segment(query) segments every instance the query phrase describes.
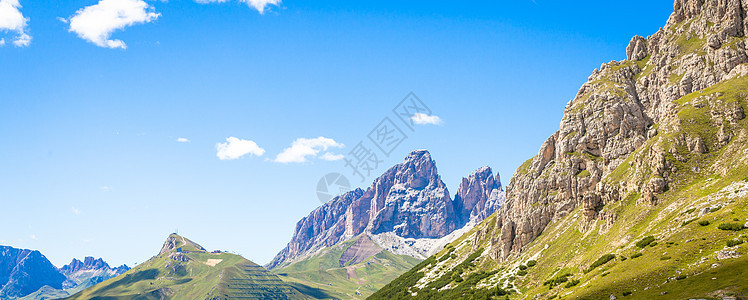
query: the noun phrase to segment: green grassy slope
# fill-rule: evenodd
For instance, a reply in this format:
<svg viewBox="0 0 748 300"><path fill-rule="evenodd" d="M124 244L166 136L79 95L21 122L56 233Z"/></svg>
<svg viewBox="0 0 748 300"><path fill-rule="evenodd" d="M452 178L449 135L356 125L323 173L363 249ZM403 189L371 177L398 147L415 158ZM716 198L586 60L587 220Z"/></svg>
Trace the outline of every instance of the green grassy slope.
<svg viewBox="0 0 748 300"><path fill-rule="evenodd" d="M17 299L20 300L33 300L54 299L58 299L70 296L70 290L61 290L55 289L49 286L44 286L35 292Z"/></svg>
<svg viewBox="0 0 748 300"><path fill-rule="evenodd" d="M340 257L360 238L369 238L364 235L325 249L307 258L284 267L272 270L283 280L291 284L301 284L320 289L328 293L331 297L343 299L359 299L367 297L380 288L421 261L409 256L393 254L384 250L355 264L345 261L341 267Z"/></svg>
<svg viewBox="0 0 748 300"><path fill-rule="evenodd" d="M172 250L165 251L120 276L108 280L74 295L67 299L161 299L251 299L296 299L313 298L304 295L293 287L282 282L279 278L260 266L238 255L227 253L208 253L197 245L176 235L171 235L170 238L176 238L177 244ZM181 248L181 253L176 248Z"/></svg>

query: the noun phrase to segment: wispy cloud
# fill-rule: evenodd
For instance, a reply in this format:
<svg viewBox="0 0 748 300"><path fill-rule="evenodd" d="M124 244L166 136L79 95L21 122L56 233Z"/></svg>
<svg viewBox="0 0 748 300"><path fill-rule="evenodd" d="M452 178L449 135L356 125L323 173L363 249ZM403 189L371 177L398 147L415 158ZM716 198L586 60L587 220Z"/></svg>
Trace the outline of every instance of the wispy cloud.
<svg viewBox="0 0 748 300"><path fill-rule="evenodd" d="M216 156L221 160L232 160L237 159L243 156L248 154L258 156L262 156L265 152L265 150L257 145L254 141L249 140L245 140L234 137L227 138L225 143L217 143L216 146L217 152Z"/></svg>
<svg viewBox="0 0 748 300"><path fill-rule="evenodd" d="M28 237L31 239L36 241L37 240L38 240L37 236L33 234L32 234Z"/></svg>
<svg viewBox="0 0 748 300"><path fill-rule="evenodd" d="M345 156L341 154L334 154L330 152L326 152L321 156L319 157L320 159L330 161L335 161L343 159Z"/></svg>
<svg viewBox="0 0 748 300"><path fill-rule="evenodd" d="M411 118L411 119L415 124L422 125L440 125L443 123L440 117L439 117L435 115L429 115L421 113L415 113Z"/></svg>
<svg viewBox="0 0 748 300"><path fill-rule="evenodd" d="M283 163L301 163L306 162L308 157L316 157L321 151L325 151L329 148L341 148L345 146L341 143L339 143L332 139L320 136L320 137L310 139L302 138L296 139L289 148L284 149L281 153L277 155L273 161ZM328 160L335 160L336 156L330 152L325 155Z"/></svg>
<svg viewBox="0 0 748 300"><path fill-rule="evenodd" d="M77 208L73 206L72 208L72 212L76 215L80 215L81 213L81 211Z"/></svg>
<svg viewBox="0 0 748 300"><path fill-rule="evenodd" d="M109 186L101 186L100 185L99 190L107 192L112 190L113 189Z"/></svg>
<svg viewBox="0 0 748 300"><path fill-rule="evenodd" d="M80 9L71 17L67 20L70 25L69 31L74 32L81 38L90 42L100 47L126 49L126 44L122 40L114 39L110 39L113 32L117 30L122 30L126 27L151 22L157 19L161 13L156 13L154 7L142 0L100 0L98 4L93 5Z"/></svg>
<svg viewBox="0 0 748 300"><path fill-rule="evenodd" d="M26 47L30 45L32 37L26 33L29 18L24 17L20 10L22 7L18 0L0 0L0 31L10 31L16 33L16 37L13 43L16 47ZM6 45L4 38L0 42L0 46Z"/></svg>
<svg viewBox="0 0 748 300"><path fill-rule="evenodd" d="M182 143L190 143L191 141L189 139L181 137L180 137L175 141Z"/></svg>
<svg viewBox="0 0 748 300"><path fill-rule="evenodd" d="M263 14L265 10L269 5L273 5L278 6L281 2L281 0L237 0L240 2L246 3L247 5L256 9L261 14ZM223 3L231 0L195 0L196 2L201 3Z"/></svg>

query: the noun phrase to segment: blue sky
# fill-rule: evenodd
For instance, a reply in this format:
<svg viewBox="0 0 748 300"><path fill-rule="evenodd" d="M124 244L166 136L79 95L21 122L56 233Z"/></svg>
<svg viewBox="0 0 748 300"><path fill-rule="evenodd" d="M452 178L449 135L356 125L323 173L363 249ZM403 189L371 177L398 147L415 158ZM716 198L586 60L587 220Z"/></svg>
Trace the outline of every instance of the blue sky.
<svg viewBox="0 0 748 300"><path fill-rule="evenodd" d="M625 5L594 1L441 2L437 1L285 1L264 6L264 12L237 0L209 4L186 1L104 0L144 5L130 20L111 21L85 14L84 8L100 4L98 0L53 1L1 0L24 16L16 20L0 12L0 108L0 244L41 250L58 267L76 257L97 256L117 265L141 262L156 254L167 235L175 230L208 248L235 251L258 263L266 263L290 240L296 222L320 204L315 193L317 181L328 172L342 172L357 186L367 187L372 179L415 149L429 149L450 192L454 195L461 178L486 164L500 173L505 186L517 166L535 154L544 140L557 129L564 107L593 70L605 61L625 59L625 47L633 35L650 35L663 25L672 11L672 2L632 1ZM391 109L412 90L442 123L419 125L407 137L363 184L352 176L342 160L328 161L319 157L330 151L330 158L350 152L385 117L394 118ZM238 140L219 159L217 145L232 137ZM274 161L299 138L299 145L284 162ZM300 160L298 154L311 148L320 152Z"/></svg>

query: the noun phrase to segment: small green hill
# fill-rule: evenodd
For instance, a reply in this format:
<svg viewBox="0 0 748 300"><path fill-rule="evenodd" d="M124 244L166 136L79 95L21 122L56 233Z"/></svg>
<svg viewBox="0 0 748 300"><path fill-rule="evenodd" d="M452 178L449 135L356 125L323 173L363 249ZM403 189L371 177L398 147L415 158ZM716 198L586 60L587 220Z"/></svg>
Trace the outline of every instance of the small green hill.
<svg viewBox="0 0 748 300"><path fill-rule="evenodd" d="M291 285L299 284L316 288L324 291L334 298L347 299L362 299L368 296L417 264L419 260L409 256L394 254L382 249L371 241L367 235L363 234L355 238L331 247L326 248L306 258L290 264L284 267L274 269L273 272Z"/></svg>
<svg viewBox="0 0 748 300"><path fill-rule="evenodd" d="M238 255L222 252L208 252L201 246L179 235L172 234L168 238L159 254L118 277L113 278L78 293L67 299L270 299L309 299L315 297L303 295L297 288L283 282L279 278L262 267ZM305 289L309 292L317 292L318 296L323 296L313 289L298 285L298 289Z"/></svg>

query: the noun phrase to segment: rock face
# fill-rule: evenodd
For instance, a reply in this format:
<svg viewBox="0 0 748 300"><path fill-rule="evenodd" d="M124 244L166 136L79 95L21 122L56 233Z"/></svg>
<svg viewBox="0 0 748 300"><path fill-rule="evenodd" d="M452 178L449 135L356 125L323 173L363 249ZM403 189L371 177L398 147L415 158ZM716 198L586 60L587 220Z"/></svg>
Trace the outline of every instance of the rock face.
<svg viewBox="0 0 748 300"><path fill-rule="evenodd" d="M38 251L20 249L4 246L0 246L0 298L14 298L27 295L37 290L46 285L58 289L62 288L62 284L66 279L48 259Z"/></svg>
<svg viewBox="0 0 748 300"><path fill-rule="evenodd" d="M505 199L502 190L500 179L498 176L494 177L490 167L485 166L479 169L468 177L463 179L455 196L456 210L462 218L462 222L466 223L472 220L482 220L486 218L501 207Z"/></svg>
<svg viewBox="0 0 748 300"><path fill-rule="evenodd" d="M418 150L410 153L403 162L392 167L374 181L371 187L366 190L356 189L340 196L313 211L309 215L298 222L292 240L266 267L273 268L289 263L323 248L331 246L365 233L369 235L392 234L401 239L436 239L444 237L463 226L472 218L481 220L495 211L503 202L503 193L498 179L494 177L489 167L482 168L468 178L463 180L464 192L453 201L446 186L438 174L436 166L427 150Z"/></svg>
<svg viewBox="0 0 748 300"><path fill-rule="evenodd" d="M63 289L67 289L77 287L87 287L117 276L124 273L130 269L128 266L124 265L114 268L110 267L102 258L85 257L83 261L74 258L68 265L65 265L58 270L68 278L63 284Z"/></svg>
<svg viewBox="0 0 748 300"><path fill-rule="evenodd" d="M125 265L120 266L116 268L112 268L101 258L96 259L93 257L85 257L83 261L78 260L74 258L71 263L60 268L60 270L63 274L67 276L67 275L81 271L94 270L107 271L113 271L119 273L118 275L130 269Z"/></svg>
<svg viewBox="0 0 748 300"><path fill-rule="evenodd" d="M548 223L565 216L578 207L586 222L580 230L587 230L594 220L605 220L609 225L616 215L602 211L606 204L622 200L627 195L641 195L638 202L653 205L658 204L658 195L677 185L676 172L684 173L677 168L695 157L717 151L735 137L746 135L736 125L746 114L738 101L722 101L722 92L704 93L705 89L722 82L748 74L748 55L745 36L748 29L748 0L676 0L673 13L664 28L646 38L635 36L626 49L627 60L610 62L595 70L571 101L566 106L559 130L544 142L537 155L523 164L516 172L507 188L507 203L500 209L496 227L477 234L476 239L491 239L490 256L502 260L521 252L523 247L539 236ZM692 98L681 103L675 101L687 95ZM726 170L710 170L723 175ZM700 172L698 166L687 171ZM688 95L701 90L698 95Z"/></svg>
<svg viewBox="0 0 748 300"><path fill-rule="evenodd" d="M373 186L358 200L371 205L368 215L370 221L367 229L374 234L386 232L394 232L399 236L409 238L434 238L443 236L456 229L458 220L447 188L437 173L437 169L428 151L421 150L410 153L406 158L404 163L394 166L374 181Z"/></svg>

